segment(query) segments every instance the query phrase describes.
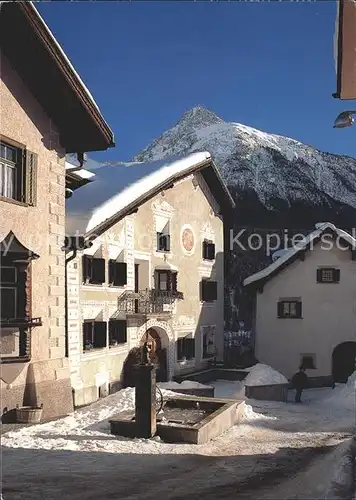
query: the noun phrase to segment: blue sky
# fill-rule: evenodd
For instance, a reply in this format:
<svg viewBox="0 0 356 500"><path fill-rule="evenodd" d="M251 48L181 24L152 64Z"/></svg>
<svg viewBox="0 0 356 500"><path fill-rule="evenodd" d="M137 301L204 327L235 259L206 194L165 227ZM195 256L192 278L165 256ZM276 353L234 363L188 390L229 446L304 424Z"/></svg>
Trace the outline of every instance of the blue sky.
<svg viewBox="0 0 356 500"><path fill-rule="evenodd" d="M46 2L36 5L45 20L89 88L115 135L116 148L107 152L92 155L95 159L127 160L176 122L185 111L198 104L205 106L226 120L238 122L270 132L289 136L323 150L356 156L356 126L341 130L332 128L336 115L342 110L355 108L355 101L341 101L333 98L332 93L336 91L336 78L333 53L333 40L336 6L333 1L299 3L287 2L244 3L236 2L175 2L166 0L158 2Z"/></svg>

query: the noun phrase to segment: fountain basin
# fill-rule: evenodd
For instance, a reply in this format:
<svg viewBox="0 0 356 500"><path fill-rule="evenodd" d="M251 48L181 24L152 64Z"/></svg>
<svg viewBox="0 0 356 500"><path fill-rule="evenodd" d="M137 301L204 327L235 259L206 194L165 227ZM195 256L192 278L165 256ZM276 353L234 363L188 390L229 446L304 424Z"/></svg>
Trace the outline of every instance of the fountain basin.
<svg viewBox="0 0 356 500"><path fill-rule="evenodd" d="M169 398L165 403L162 413L157 416L157 434L164 442L175 443L181 442L195 444L203 444L218 436L240 421L243 415L244 407L244 401L203 397L186 396L181 395L176 397ZM134 411L126 411L118 414L109 420L111 434L134 438L136 435L136 427Z"/></svg>

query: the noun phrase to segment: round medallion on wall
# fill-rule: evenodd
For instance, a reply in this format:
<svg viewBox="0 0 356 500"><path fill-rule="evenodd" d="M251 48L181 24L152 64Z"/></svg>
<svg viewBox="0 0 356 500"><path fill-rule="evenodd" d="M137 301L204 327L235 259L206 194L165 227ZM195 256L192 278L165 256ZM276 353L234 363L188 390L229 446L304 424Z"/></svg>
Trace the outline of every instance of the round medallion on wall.
<svg viewBox="0 0 356 500"><path fill-rule="evenodd" d="M189 227L185 227L182 233L182 244L184 249L189 253L193 252L194 246L194 236L193 231Z"/></svg>

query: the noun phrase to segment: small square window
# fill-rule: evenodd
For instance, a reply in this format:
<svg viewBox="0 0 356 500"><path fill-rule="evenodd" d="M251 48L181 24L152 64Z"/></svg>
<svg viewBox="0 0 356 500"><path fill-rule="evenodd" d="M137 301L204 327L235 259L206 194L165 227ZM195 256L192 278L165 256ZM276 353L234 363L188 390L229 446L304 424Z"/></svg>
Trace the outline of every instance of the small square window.
<svg viewBox="0 0 356 500"><path fill-rule="evenodd" d="M203 278L201 282L200 283L200 300L203 302L212 302L216 300L217 300L217 282L206 279Z"/></svg>
<svg viewBox="0 0 356 500"><path fill-rule="evenodd" d="M317 282L320 283L338 283L340 280L340 271L339 269L331 268L320 268L318 269L317 270Z"/></svg>
<svg viewBox="0 0 356 500"><path fill-rule="evenodd" d="M212 241L208 240L204 240L202 250L203 250L203 254L202 256L204 260L214 260L215 258L215 245Z"/></svg>

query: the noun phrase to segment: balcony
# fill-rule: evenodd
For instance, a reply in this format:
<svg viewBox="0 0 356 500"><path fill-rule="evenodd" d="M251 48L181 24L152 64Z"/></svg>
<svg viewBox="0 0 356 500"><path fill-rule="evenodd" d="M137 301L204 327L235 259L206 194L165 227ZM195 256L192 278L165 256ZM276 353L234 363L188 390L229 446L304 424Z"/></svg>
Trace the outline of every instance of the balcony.
<svg viewBox="0 0 356 500"><path fill-rule="evenodd" d="M176 300L182 300L183 296L182 292L174 291L164 291L152 289L146 289L138 292L126 291L118 298L118 314L123 313L129 315L145 315L164 314L168 315L172 314L172 310Z"/></svg>

